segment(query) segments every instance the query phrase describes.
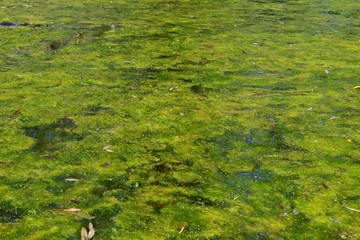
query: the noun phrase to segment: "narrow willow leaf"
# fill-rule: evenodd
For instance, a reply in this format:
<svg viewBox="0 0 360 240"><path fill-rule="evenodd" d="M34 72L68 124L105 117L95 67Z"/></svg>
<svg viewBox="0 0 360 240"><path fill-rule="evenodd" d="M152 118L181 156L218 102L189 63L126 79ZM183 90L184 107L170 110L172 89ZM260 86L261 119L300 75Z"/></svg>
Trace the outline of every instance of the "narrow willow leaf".
<svg viewBox="0 0 360 240"><path fill-rule="evenodd" d="M94 229L93 225L90 221L89 223L89 230L90 230Z"/></svg>
<svg viewBox="0 0 360 240"><path fill-rule="evenodd" d="M92 239L93 238L95 233L95 229L91 229L88 234L88 239Z"/></svg>
<svg viewBox="0 0 360 240"><path fill-rule="evenodd" d="M344 207L347 208L347 209L352 211L359 212L360 214L360 209L353 208L346 206Z"/></svg>
<svg viewBox="0 0 360 240"><path fill-rule="evenodd" d="M81 240L88 240L88 234L86 228L82 227L81 230Z"/></svg>
<svg viewBox="0 0 360 240"><path fill-rule="evenodd" d="M68 212L79 212L82 210L78 208L60 208L62 209L58 209L60 210Z"/></svg>

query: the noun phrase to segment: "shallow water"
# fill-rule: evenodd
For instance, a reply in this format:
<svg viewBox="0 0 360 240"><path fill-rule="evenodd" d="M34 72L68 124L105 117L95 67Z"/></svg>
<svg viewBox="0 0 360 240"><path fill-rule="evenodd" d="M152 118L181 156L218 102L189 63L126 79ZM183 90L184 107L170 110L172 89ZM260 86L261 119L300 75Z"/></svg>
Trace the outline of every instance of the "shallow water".
<svg viewBox="0 0 360 240"><path fill-rule="evenodd" d="M0 145L0 239L80 239L81 228L92 222L96 231L94 239L356 239L360 238L359 150L359 88L359 48L360 6L353 1L293 0L162 1L158 0L134 1L44 1L28 2L12 0L0 3Z"/></svg>

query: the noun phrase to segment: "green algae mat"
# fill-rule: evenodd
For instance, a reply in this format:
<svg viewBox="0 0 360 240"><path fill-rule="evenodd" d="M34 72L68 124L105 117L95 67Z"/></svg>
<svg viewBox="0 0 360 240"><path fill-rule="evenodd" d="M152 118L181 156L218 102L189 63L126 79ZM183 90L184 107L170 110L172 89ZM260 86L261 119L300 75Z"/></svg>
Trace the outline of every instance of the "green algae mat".
<svg viewBox="0 0 360 240"><path fill-rule="evenodd" d="M0 3L0 239L99 239L229 240L249 239L360 239L360 123L360 4L353 0L156 0L31 1L9 0Z"/></svg>

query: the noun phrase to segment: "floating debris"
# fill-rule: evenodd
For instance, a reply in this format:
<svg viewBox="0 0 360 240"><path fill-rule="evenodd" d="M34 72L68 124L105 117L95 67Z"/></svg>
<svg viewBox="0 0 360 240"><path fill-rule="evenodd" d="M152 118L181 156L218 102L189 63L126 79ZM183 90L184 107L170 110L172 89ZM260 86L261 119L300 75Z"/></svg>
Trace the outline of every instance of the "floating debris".
<svg viewBox="0 0 360 240"><path fill-rule="evenodd" d="M100 165L103 167L106 167L112 164L111 160L110 162L106 162Z"/></svg>
<svg viewBox="0 0 360 240"><path fill-rule="evenodd" d="M295 209L293 209L293 214L295 215L299 214L299 210Z"/></svg>
<svg viewBox="0 0 360 240"><path fill-rule="evenodd" d="M327 184L323 183L320 184L322 185L324 189L328 189L329 187Z"/></svg>
<svg viewBox="0 0 360 240"><path fill-rule="evenodd" d="M349 210L353 211L358 212L360 213L360 209L357 209L346 206L343 206Z"/></svg>
<svg viewBox="0 0 360 240"><path fill-rule="evenodd" d="M4 21L6 22L0 22L0 26L5 27L13 28L18 27L18 24L12 22L8 22Z"/></svg>
<svg viewBox="0 0 360 240"><path fill-rule="evenodd" d="M342 223L338 220L333 218L330 218L328 219L336 223L340 224Z"/></svg>
<svg viewBox="0 0 360 240"><path fill-rule="evenodd" d="M76 182L80 180L81 179L71 178L68 178L64 179L65 181L72 182Z"/></svg>
<svg viewBox="0 0 360 240"><path fill-rule="evenodd" d="M89 231L84 227L82 227L81 232L81 240L89 240L93 239L93 238L95 234L95 230L92 223L90 221L89 226Z"/></svg>
<svg viewBox="0 0 360 240"><path fill-rule="evenodd" d="M281 203L277 203L278 208L283 209L284 209L284 207Z"/></svg>
<svg viewBox="0 0 360 240"><path fill-rule="evenodd" d="M107 146L103 147L103 151L104 150L108 152L113 152L115 151L111 150L111 145L105 145Z"/></svg>
<svg viewBox="0 0 360 240"><path fill-rule="evenodd" d="M58 210L68 212L79 212L82 210L78 208L58 208Z"/></svg>
<svg viewBox="0 0 360 240"><path fill-rule="evenodd" d="M179 234L183 233L186 227L185 225L183 225L179 226L180 231L179 229Z"/></svg>
<svg viewBox="0 0 360 240"><path fill-rule="evenodd" d="M22 109L18 109L13 113L16 115L18 115L22 113Z"/></svg>
<svg viewBox="0 0 360 240"><path fill-rule="evenodd" d="M72 198L71 197L70 202L71 202L75 204L79 204L81 202L77 200L78 199Z"/></svg>
<svg viewBox="0 0 360 240"><path fill-rule="evenodd" d="M279 214L279 217L282 217L280 218L288 216L288 212L285 211L285 212Z"/></svg>

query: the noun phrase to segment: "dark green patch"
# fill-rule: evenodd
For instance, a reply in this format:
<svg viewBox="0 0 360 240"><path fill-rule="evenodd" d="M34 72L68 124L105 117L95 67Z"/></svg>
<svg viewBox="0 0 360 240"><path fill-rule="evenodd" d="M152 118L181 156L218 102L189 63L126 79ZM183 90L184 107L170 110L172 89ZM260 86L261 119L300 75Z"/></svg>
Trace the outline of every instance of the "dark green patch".
<svg viewBox="0 0 360 240"><path fill-rule="evenodd" d="M56 123L35 126L29 127L24 127L25 134L30 137L36 139L36 143L32 146L31 150L39 152L54 151L57 149L59 144L65 143L71 141L79 141L84 137L76 133L72 132L76 127L76 126L73 120L67 117L59 119Z"/></svg>
<svg viewBox="0 0 360 240"><path fill-rule="evenodd" d="M84 115L96 115L101 112L107 112L111 114L115 113L114 112L114 110L112 108L108 107L104 107L100 105L91 105L87 107L86 107Z"/></svg>
<svg viewBox="0 0 360 240"><path fill-rule="evenodd" d="M27 211L26 210L15 205L14 205L12 201L8 200L4 200L0 202L0 223L11 223L15 222L20 219L27 214Z"/></svg>

